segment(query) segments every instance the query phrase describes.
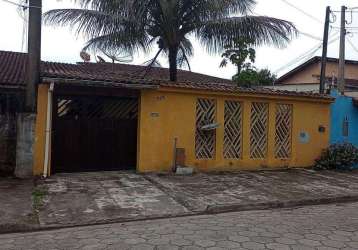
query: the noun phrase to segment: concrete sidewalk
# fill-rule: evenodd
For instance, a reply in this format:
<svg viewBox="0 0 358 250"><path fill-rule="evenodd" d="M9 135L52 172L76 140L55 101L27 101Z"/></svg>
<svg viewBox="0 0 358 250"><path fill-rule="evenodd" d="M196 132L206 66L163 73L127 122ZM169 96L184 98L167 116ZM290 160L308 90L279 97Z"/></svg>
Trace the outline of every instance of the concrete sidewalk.
<svg viewBox="0 0 358 250"><path fill-rule="evenodd" d="M318 172L312 170L294 169L293 170L281 171L240 172L234 173L208 174L200 174L192 176L175 176L171 175L165 176L151 175L147 177L154 183L180 203L191 211L198 212L211 212L238 211L282 207L287 207L337 202L358 201L358 171L346 172L323 171Z"/></svg>
<svg viewBox="0 0 358 250"><path fill-rule="evenodd" d="M34 186L32 180L22 180L11 178L2 177L4 178L0 178L0 232L9 232L13 231L31 229L36 228L38 224L36 212L32 209L32 194Z"/></svg>
<svg viewBox="0 0 358 250"><path fill-rule="evenodd" d="M172 197L168 195L142 176L131 172L94 172L87 173L59 174L41 182L37 187L46 191L47 195L40 210L39 215L40 226L44 227L53 226L68 226L118 221L133 220L162 217L168 217L188 214L189 210L175 201Z"/></svg>
<svg viewBox="0 0 358 250"><path fill-rule="evenodd" d="M288 170L284 171L271 171L206 174L198 174L191 176L182 176L150 174L142 175L129 172L105 172L62 174L53 176L45 180L39 180L35 189L31 181L25 182L11 179L0 182L0 232L10 231L8 225L19 225L13 230L41 229L137 220L183 216L190 215L262 209L280 207L287 207L316 204L358 201L358 171L346 172L299 170ZM37 197L38 201L32 204L31 198Z"/></svg>

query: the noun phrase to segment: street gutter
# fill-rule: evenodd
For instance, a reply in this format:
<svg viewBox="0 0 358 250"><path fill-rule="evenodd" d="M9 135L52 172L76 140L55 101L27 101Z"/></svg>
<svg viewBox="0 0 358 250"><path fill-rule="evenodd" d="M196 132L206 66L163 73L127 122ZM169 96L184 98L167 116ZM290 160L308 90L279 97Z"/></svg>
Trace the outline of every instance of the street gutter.
<svg viewBox="0 0 358 250"><path fill-rule="evenodd" d="M309 199L299 200L267 202L244 205L237 204L227 205L220 205L208 206L205 211L182 213L184 214L177 214L161 216L140 217L129 219L122 218L105 220L95 221L89 223L60 225L59 224L49 225L32 225L16 224L0 226L0 235L14 233L25 233L47 231L70 228L94 226L110 224L134 222L141 221L151 221L155 220L176 218L211 215L235 212L254 211L293 208L292 209L304 206L313 206L331 204L341 204L358 202L358 195L356 196L346 196L326 198Z"/></svg>

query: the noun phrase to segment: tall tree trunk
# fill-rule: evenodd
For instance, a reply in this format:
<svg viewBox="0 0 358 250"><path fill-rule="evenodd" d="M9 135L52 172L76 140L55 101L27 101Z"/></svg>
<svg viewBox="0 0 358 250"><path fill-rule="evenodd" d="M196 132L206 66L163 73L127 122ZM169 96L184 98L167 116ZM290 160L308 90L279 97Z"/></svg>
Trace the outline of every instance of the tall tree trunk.
<svg viewBox="0 0 358 250"><path fill-rule="evenodd" d="M241 65L237 65L237 73L238 77L241 72Z"/></svg>
<svg viewBox="0 0 358 250"><path fill-rule="evenodd" d="M178 47L173 47L169 48L169 65L170 77L170 81L177 81L177 63Z"/></svg>

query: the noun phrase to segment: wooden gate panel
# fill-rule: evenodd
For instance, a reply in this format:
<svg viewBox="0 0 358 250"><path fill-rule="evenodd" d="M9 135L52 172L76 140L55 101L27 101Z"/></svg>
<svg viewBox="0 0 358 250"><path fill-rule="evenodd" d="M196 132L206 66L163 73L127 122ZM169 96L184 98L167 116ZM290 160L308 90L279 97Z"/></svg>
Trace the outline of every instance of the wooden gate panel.
<svg viewBox="0 0 358 250"><path fill-rule="evenodd" d="M55 172L103 171L110 170L133 169L136 165L137 137L137 123L138 106L137 99L100 98L84 97L57 97L54 107L53 144L53 152L52 156L53 168Z"/></svg>

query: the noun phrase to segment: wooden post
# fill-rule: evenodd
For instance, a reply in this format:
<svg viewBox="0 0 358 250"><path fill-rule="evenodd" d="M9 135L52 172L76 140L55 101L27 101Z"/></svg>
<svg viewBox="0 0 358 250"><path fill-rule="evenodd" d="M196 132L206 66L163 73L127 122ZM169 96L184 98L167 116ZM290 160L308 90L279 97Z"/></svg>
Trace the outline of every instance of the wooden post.
<svg viewBox="0 0 358 250"><path fill-rule="evenodd" d="M29 0L29 9L28 48L28 55L27 76L26 89L25 106L26 112L35 113L36 109L37 86L40 81L40 74L41 52L41 42L42 8L42 0Z"/></svg>
<svg viewBox="0 0 358 250"><path fill-rule="evenodd" d="M324 95L326 76L326 72L327 56L329 28L330 19L330 15L331 11L329 5L326 9L326 14L324 30L323 45L322 55L321 62L320 84L319 93Z"/></svg>
<svg viewBox="0 0 358 250"><path fill-rule="evenodd" d="M339 58L339 62L338 81L338 89L341 94L343 94L345 89L345 47L346 27L345 29L346 22L345 13L347 8L344 6L342 6L341 11L341 21L340 40Z"/></svg>
<svg viewBox="0 0 358 250"><path fill-rule="evenodd" d="M175 173L177 169L177 160L176 162L177 154L177 144L178 138L175 137L174 139L173 152L173 162L172 171Z"/></svg>

